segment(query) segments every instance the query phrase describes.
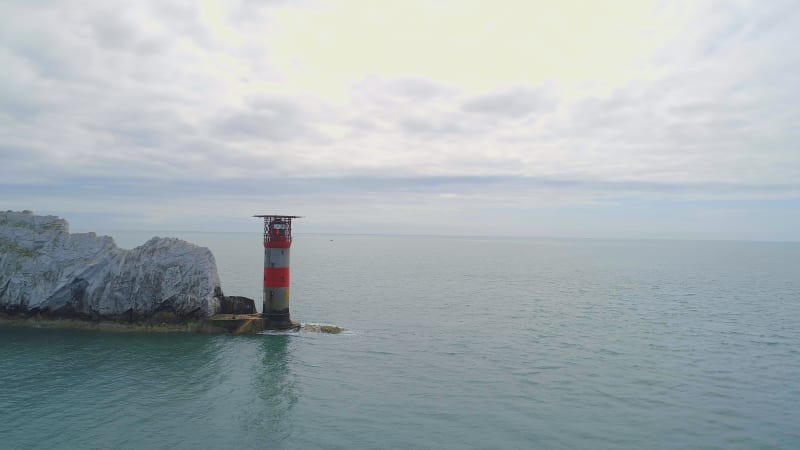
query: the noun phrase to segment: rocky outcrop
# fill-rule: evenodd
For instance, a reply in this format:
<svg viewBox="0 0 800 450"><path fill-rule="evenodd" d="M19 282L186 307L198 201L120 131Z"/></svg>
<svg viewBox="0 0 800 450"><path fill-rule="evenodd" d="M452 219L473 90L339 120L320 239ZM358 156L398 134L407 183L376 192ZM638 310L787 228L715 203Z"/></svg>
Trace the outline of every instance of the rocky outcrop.
<svg viewBox="0 0 800 450"><path fill-rule="evenodd" d="M152 318L166 318L178 321L211 316L219 311L222 291L214 257L210 250L178 239L154 237L141 246L128 250L118 248L112 238L91 233L69 233L68 221L54 216L37 216L28 211L16 212L0 212L0 311L9 314L37 314L60 317L75 317L85 319L138 320Z"/></svg>
<svg viewBox="0 0 800 450"><path fill-rule="evenodd" d="M219 314L256 314L257 312L254 300L246 297L238 296L227 296L220 299L220 307Z"/></svg>

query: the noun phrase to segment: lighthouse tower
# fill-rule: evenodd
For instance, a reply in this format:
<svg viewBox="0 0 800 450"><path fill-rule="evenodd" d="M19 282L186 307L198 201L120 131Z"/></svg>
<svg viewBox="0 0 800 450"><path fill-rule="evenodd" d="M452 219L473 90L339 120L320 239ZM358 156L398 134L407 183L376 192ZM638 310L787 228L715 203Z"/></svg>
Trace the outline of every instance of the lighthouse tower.
<svg viewBox="0 0 800 450"><path fill-rule="evenodd" d="M292 241L292 220L302 216L270 215L255 215L264 219L264 231L263 238L264 252L263 297L263 306L262 315L267 329L284 329L296 327L290 320L289 302L290 296L290 249Z"/></svg>

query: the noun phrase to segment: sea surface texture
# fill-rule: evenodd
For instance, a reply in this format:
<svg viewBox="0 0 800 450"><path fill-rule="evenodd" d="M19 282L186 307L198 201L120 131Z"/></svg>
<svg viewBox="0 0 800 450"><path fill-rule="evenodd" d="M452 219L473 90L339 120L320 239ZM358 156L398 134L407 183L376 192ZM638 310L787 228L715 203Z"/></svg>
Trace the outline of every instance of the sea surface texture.
<svg viewBox="0 0 800 450"><path fill-rule="evenodd" d="M388 448L612 448L800 448L800 243L783 243L331 236L297 234L292 251L292 318L301 322L335 324L349 330L340 336L306 332L293 335L226 336L130 334L34 329L0 328L0 448L166 448L173 449L232 448L365 449ZM210 247L216 256L224 293L257 298L260 307L263 251L258 233L161 233ZM141 244L154 233L111 233L124 249Z"/></svg>

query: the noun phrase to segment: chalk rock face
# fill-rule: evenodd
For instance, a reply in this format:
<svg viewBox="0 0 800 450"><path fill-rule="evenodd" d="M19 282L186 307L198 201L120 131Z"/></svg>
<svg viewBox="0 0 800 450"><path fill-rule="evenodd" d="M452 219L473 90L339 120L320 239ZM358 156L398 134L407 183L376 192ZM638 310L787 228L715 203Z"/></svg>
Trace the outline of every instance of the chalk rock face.
<svg viewBox="0 0 800 450"><path fill-rule="evenodd" d="M91 233L69 233L68 221L54 216L37 216L27 211L15 212L0 212L0 310L43 313L88 318L147 318L159 313L169 313L178 318L207 317L218 312L222 291L214 257L210 250L178 239L154 237L141 246L128 250L118 248L112 238Z"/></svg>

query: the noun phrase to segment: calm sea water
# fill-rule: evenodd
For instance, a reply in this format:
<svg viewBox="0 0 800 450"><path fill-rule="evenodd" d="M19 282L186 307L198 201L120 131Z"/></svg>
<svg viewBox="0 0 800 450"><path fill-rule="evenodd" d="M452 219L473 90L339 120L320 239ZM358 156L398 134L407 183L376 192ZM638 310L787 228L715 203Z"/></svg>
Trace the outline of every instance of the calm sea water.
<svg viewBox="0 0 800 450"><path fill-rule="evenodd" d="M307 333L250 337L128 334L0 328L0 448L438 448L800 448L800 244L768 243L447 238L298 235L292 250L292 317L303 322L336 324L350 330L341 336ZM176 235L214 250L226 294L260 298L262 254L258 234L180 233ZM140 244L153 233L113 233L124 248Z"/></svg>

